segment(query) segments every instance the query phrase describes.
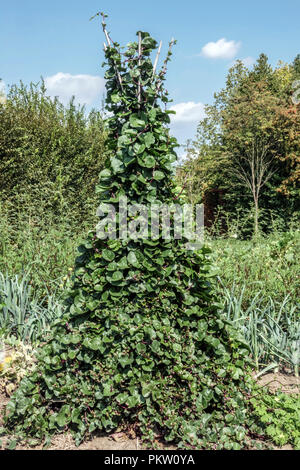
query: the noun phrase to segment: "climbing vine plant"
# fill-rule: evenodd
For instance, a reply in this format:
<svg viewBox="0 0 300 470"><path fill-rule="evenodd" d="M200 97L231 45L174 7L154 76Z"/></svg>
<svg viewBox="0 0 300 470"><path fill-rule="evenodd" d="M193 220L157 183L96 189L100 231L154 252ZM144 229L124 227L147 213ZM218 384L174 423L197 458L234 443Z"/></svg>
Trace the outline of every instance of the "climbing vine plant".
<svg viewBox="0 0 300 470"><path fill-rule="evenodd" d="M70 431L78 444L88 435L96 431L131 430L145 442L153 446L157 440L171 441L183 448L210 449L237 449L251 445L251 439L262 430L255 424L249 399L254 392L250 373L249 351L232 326L221 314L214 295L207 247L192 252L186 249L185 240L155 239L99 239L95 230L91 230L79 251L75 264L73 284L69 292L64 316L53 324L52 334L38 352L36 369L24 379L6 407L5 430L21 440L29 436L49 441L52 434ZM153 64L150 58L158 43L146 32L137 32L137 42L130 42L125 51L111 39L106 29L106 17L102 14L102 25L106 39L105 56L109 135L108 143L112 155L100 175L97 191L100 203L118 204L121 196L126 196L131 203L182 203L172 180L172 163L176 158L176 141L169 133L170 111L164 109L169 101L168 94L163 85L172 47L175 41L171 41L168 53L161 69L157 72L160 44Z"/></svg>

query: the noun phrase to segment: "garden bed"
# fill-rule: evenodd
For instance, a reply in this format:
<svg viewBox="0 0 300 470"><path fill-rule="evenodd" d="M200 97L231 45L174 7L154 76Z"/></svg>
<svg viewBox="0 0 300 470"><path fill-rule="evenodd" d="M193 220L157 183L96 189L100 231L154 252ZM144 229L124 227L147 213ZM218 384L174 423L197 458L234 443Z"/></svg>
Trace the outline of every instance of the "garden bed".
<svg viewBox="0 0 300 470"><path fill-rule="evenodd" d="M139 440L132 431L131 436L125 433L95 433L93 437L87 440L77 447L70 433L61 434L54 437L49 450L132 450L140 450L143 448ZM300 393L300 378L297 378L291 374L285 373L268 373L258 379L258 383L263 386L267 386L273 392L280 390L287 394L294 393ZM33 446L23 445L17 445L15 450L38 450L42 449L42 445ZM9 397L0 393L0 416L3 409L9 401ZM280 447L273 446L275 450L292 450L292 446L288 445ZM163 450L177 449L174 446L160 444ZM2 448L0 445L0 450L5 449L6 437L2 438Z"/></svg>

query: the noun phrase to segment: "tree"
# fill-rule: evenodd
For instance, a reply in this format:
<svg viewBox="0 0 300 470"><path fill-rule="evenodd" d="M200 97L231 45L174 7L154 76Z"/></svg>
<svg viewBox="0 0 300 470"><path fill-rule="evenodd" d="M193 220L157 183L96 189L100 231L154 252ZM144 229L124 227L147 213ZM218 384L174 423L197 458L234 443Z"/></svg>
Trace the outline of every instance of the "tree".
<svg viewBox="0 0 300 470"><path fill-rule="evenodd" d="M266 80L270 80L271 82L272 74L272 68L270 64L269 63L267 55L263 53L262 52L254 65L253 69L254 70L250 72L250 77L256 81Z"/></svg>
<svg viewBox="0 0 300 470"><path fill-rule="evenodd" d="M300 54L298 54L295 58L293 62L293 69L295 76L295 78L300 78Z"/></svg>
<svg viewBox="0 0 300 470"><path fill-rule="evenodd" d="M238 180L245 184L252 194L254 205L254 235L257 236L259 231L259 203L261 191L270 179L274 173L274 163L277 147L277 142L280 137L277 132L277 123L276 116L279 105L279 99L268 90L264 81L254 83L250 81L245 83L241 89L235 94L227 109L223 111L222 116L223 137L225 152L229 155L231 170Z"/></svg>
<svg viewBox="0 0 300 470"><path fill-rule="evenodd" d="M152 444L158 435L183 447L239 449L243 445L248 446L250 433L259 429L247 420L249 394L253 385L250 375L248 349L238 338L237 332L221 313L215 300L207 248L203 246L199 251L186 250L185 239L165 239L161 228L157 238L111 238L113 221L120 236L121 213L116 210L116 215L107 226L106 236L99 238L93 229L79 248L80 256L76 259L73 285L69 293L65 316L56 322L53 333L40 351L36 371L23 381L7 406L6 429L18 436L31 435L41 438L69 428L79 444L84 436L96 430L130 429ZM158 44L145 32L138 31L138 41L129 43L124 54L107 33L103 14L103 27L107 42L105 48L106 64L107 110L111 112L108 144L113 155L102 172L97 190L101 207L109 203L115 208L125 194L131 204L173 204L176 200L181 205L172 176L172 163L176 157L174 149L178 142L169 135L170 112L163 109L169 100L163 84L173 41L161 70L157 74L149 56ZM129 213L129 223L136 223L135 215Z"/></svg>
<svg viewBox="0 0 300 470"><path fill-rule="evenodd" d="M299 207L299 199L300 193L299 189L300 177L300 106L289 102L287 105L279 108L277 116L278 125L283 129L283 136L281 142L281 151L278 156L285 168L285 178L282 179L277 189L278 192L283 194L290 199L294 198Z"/></svg>
<svg viewBox="0 0 300 470"><path fill-rule="evenodd" d="M242 214L254 213L253 229L256 234L259 226L259 213L265 216L260 218L260 227L269 231L268 214L282 217L286 226L297 204L297 187L299 179L299 130L298 107L293 104L291 99L294 76L294 67L280 62L274 71L268 63L268 58L262 53L252 71L248 69L239 61L229 70L225 88L215 95L215 102L206 108L206 118L199 123L196 138L188 148L188 158L180 173L180 182L184 179L186 174L190 174L190 179L193 183L192 192L206 200L210 195L219 191L223 194L222 201L222 211L226 214L236 214L239 210ZM245 234L249 231L247 224ZM251 198L254 210L251 206Z"/></svg>

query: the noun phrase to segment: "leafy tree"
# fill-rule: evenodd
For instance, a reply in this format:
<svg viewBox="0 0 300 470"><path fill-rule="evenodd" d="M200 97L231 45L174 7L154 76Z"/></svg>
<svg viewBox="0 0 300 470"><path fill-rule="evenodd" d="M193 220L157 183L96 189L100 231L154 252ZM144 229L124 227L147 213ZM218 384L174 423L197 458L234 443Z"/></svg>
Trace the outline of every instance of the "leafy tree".
<svg viewBox="0 0 300 470"><path fill-rule="evenodd" d="M256 81L267 80L267 81L272 79L272 68L270 64L269 63L268 58L266 54L262 53L259 57L254 65L253 70L249 73L250 77Z"/></svg>
<svg viewBox="0 0 300 470"><path fill-rule="evenodd" d="M238 180L245 184L252 194L254 205L254 234L257 235L259 230L259 203L261 191L263 187L270 179L274 172L274 163L277 147L277 142L280 138L277 132L277 123L276 116L279 105L279 99L269 92L264 81L254 83L250 81L245 83L241 88L234 96L227 109L222 112L222 119L223 139L224 145L229 156L231 170Z"/></svg>
<svg viewBox="0 0 300 470"><path fill-rule="evenodd" d="M79 444L84 436L96 430L132 429L145 440L153 443L158 435L183 447L237 449L249 445L251 436L257 429L248 406L252 386L248 348L238 339L236 331L219 310L214 294L207 248L203 247L198 251L188 251L185 246L186 239L169 240L164 238L161 229L157 238L113 239L109 237L98 238L93 229L79 249L80 254L76 261L73 285L69 293L65 317L56 322L53 333L39 353L37 367L34 373L24 379L7 406L6 429L19 437L30 435L40 438L70 429ZM161 71L156 73L149 56L158 44L145 32L138 32L139 41L129 43L123 54L119 45L111 40L106 30L103 14L103 27L107 38L106 57L107 110L111 112L108 144L113 155L102 172L97 190L100 203L117 206L121 197L126 195L130 203L182 203L172 178L172 163L176 157L174 149L178 142L169 135L169 112L161 107L170 101L163 86L170 49ZM116 228L120 229L120 214L116 213Z"/></svg>
<svg viewBox="0 0 300 470"><path fill-rule="evenodd" d="M289 102L289 104L279 109L277 118L282 131L281 151L278 156L285 170L283 173L284 179L281 180L277 190L278 192L283 194L288 198L296 201L299 210L299 203L300 191L299 187L300 179L300 106Z"/></svg>
<svg viewBox="0 0 300 470"><path fill-rule="evenodd" d="M247 214L253 207L254 219L254 233L258 232L259 214L271 213L272 211L288 220L297 206L299 176L298 107L293 105L291 98L293 75L293 67L287 64L281 63L273 71L266 56L262 53L251 72L240 61L229 70L225 88L215 95L215 104L206 107L206 118L199 123L196 139L188 148L188 158L180 173L181 183L188 171L196 194L204 200L217 189L223 193L223 210L235 214L240 210ZM268 226L268 219L261 217L260 222L265 230Z"/></svg>
<svg viewBox="0 0 300 470"><path fill-rule="evenodd" d="M300 78L300 54L298 54L295 58L293 62L293 70L295 77L296 77Z"/></svg>

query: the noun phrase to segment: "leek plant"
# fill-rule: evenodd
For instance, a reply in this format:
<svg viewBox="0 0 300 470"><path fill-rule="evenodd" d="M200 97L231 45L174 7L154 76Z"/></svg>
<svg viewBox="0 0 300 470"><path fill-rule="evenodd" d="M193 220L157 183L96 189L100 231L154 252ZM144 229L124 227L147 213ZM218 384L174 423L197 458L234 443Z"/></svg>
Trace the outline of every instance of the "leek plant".
<svg viewBox="0 0 300 470"><path fill-rule="evenodd" d="M3 336L9 335L14 336L24 342L36 342L41 339L43 335L49 331L50 326L54 319L60 316L62 312L62 306L55 299L54 295L49 295L46 299L38 300L34 294L26 274L16 275L12 278L0 272L0 330Z"/></svg>
<svg viewBox="0 0 300 470"><path fill-rule="evenodd" d="M262 293L257 293L245 309L244 298L245 286L237 295L234 287L230 290L224 287L224 312L228 320L232 321L237 328L243 335L251 350L252 355L258 375L272 369L278 371L280 366L286 365L292 368L296 377L299 377L300 349L300 334L299 305L292 305L287 295L282 302L274 301L270 296L266 299ZM259 371L262 365L263 369Z"/></svg>

